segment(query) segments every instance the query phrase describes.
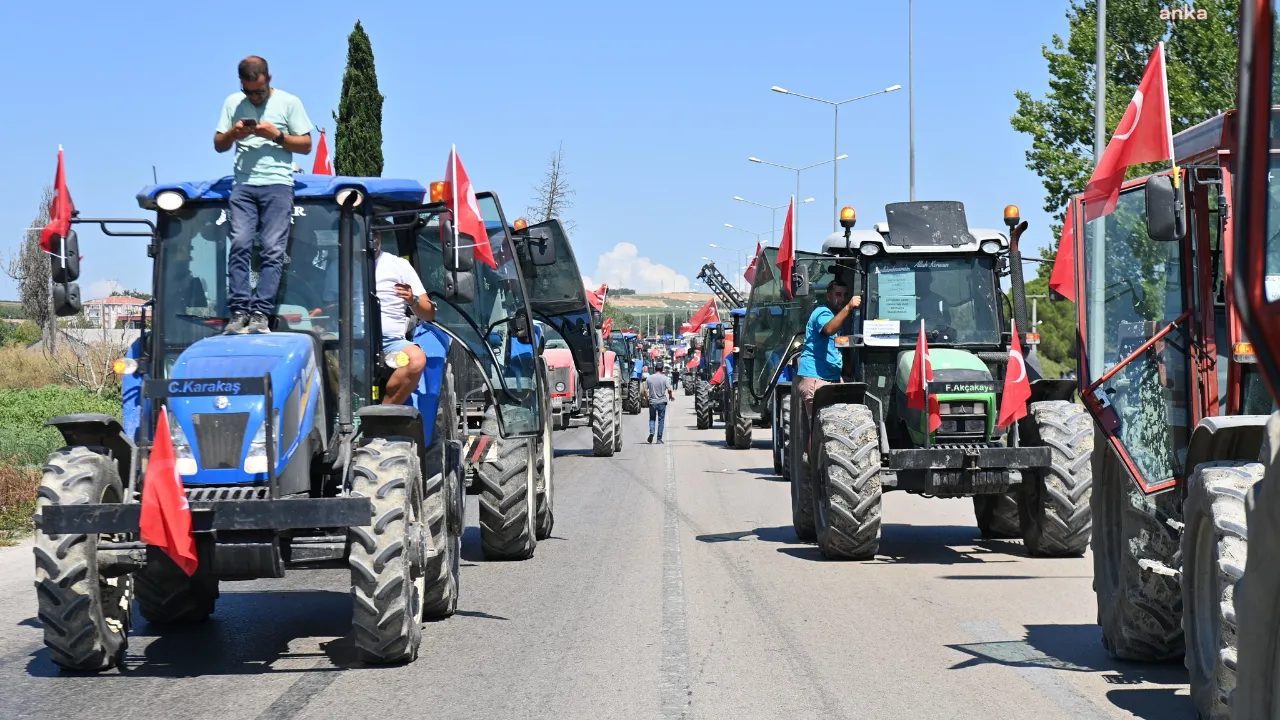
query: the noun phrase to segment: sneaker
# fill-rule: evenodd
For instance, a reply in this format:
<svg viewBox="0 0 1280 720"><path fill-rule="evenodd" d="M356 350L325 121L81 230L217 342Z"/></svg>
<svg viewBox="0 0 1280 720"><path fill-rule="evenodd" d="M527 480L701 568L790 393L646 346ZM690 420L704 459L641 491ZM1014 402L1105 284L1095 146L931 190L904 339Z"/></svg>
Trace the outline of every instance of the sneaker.
<svg viewBox="0 0 1280 720"><path fill-rule="evenodd" d="M650 444L652 444L654 439L654 435L653 434L649 434L646 442Z"/></svg>
<svg viewBox="0 0 1280 720"><path fill-rule="evenodd" d="M660 444L665 444L663 439L660 435L657 440L657 443Z"/></svg>
<svg viewBox="0 0 1280 720"><path fill-rule="evenodd" d="M248 333L254 333L265 334L271 332L268 319L265 314L258 312L253 312L250 317L247 328Z"/></svg>
<svg viewBox="0 0 1280 720"><path fill-rule="evenodd" d="M224 328L223 334L243 334L247 332L250 321L249 317L246 313L240 312L235 312Z"/></svg>

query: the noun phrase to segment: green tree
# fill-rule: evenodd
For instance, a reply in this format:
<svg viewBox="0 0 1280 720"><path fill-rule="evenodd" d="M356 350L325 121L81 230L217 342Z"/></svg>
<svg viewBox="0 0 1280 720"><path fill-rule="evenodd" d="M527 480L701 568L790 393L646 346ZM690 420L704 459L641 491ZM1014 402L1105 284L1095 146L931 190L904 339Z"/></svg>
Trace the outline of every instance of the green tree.
<svg viewBox="0 0 1280 720"><path fill-rule="evenodd" d="M371 42L358 20L348 38L347 66L344 73L338 113L333 116L336 124L334 162L336 174L363 177L380 177L383 170L384 161L382 149L382 109L384 97L379 91Z"/></svg>
<svg viewBox="0 0 1280 720"><path fill-rule="evenodd" d="M17 284L24 317L45 333L45 339L52 343L55 338L55 319L52 305L50 260L40 246L40 228L49 222L53 191L52 187L45 187L35 217L26 231L18 251L9 257L5 272Z"/></svg>

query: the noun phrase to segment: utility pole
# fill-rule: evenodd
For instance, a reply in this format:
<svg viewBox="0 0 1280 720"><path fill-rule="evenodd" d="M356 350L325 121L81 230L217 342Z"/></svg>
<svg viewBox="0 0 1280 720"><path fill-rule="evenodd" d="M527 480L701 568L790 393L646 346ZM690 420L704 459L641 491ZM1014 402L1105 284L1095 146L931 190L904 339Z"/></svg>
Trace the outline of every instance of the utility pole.
<svg viewBox="0 0 1280 720"><path fill-rule="evenodd" d="M914 94L913 71L913 23L912 0L908 0L908 83L909 105L909 197L912 202L916 201L915 182L914 124Z"/></svg>
<svg viewBox="0 0 1280 720"><path fill-rule="evenodd" d="M1098 218L1094 223L1088 282L1085 300L1088 304L1089 329L1086 347L1088 358L1089 381L1094 381L1105 373L1105 291L1106 283L1105 218ZM1097 0L1095 123L1094 156L1095 168L1101 159L1106 142L1106 0Z"/></svg>

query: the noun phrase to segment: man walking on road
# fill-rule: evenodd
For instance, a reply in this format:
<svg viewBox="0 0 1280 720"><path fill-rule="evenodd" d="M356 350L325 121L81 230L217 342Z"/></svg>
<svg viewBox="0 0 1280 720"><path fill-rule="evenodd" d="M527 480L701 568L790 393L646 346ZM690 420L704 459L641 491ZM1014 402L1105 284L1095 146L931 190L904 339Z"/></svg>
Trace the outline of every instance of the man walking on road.
<svg viewBox="0 0 1280 720"><path fill-rule="evenodd" d="M849 297L849 287L837 278L828 285L825 296L825 304L814 309L806 324L805 339L798 366L798 385L807 418L811 415L814 394L819 387L841 380L842 358L832 339L844 324L851 310L861 306L861 296Z"/></svg>
<svg viewBox="0 0 1280 720"><path fill-rule="evenodd" d="M664 444L663 437L667 404L669 400L674 401L674 396L671 381L664 373L664 365L660 362L656 362L654 370L645 381L649 402L649 427L650 431L647 442L651 444L654 440L655 426L656 421L657 443Z"/></svg>
<svg viewBox="0 0 1280 720"><path fill-rule="evenodd" d="M242 90L226 97L215 134L214 149L221 154L235 146L234 185L229 199L230 245L228 267L230 319L224 333L269 332L269 319L273 314L293 215L293 153L309 154L312 147L312 126L299 98L271 86L267 62L259 56L248 56L237 66ZM261 235L261 260L258 281L251 294L250 271L255 235Z"/></svg>

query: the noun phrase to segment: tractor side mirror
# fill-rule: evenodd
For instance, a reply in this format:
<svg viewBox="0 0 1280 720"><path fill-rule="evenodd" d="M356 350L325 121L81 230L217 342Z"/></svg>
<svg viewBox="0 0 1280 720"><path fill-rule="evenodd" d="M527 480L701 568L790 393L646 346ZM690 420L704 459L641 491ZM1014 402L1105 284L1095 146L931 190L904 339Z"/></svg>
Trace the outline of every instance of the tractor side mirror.
<svg viewBox="0 0 1280 720"><path fill-rule="evenodd" d="M469 304L475 301L475 277L473 273L453 270L446 274L444 294L446 300L460 304Z"/></svg>
<svg viewBox="0 0 1280 720"><path fill-rule="evenodd" d="M525 243L532 265L539 267L550 266L556 264L556 252L555 243L550 228L546 227L536 227L527 229Z"/></svg>
<svg viewBox="0 0 1280 720"><path fill-rule="evenodd" d="M77 235L73 229L65 238L55 236L53 240L53 251L50 255L51 273L52 282L56 284L62 284L76 281L80 274L80 261Z"/></svg>
<svg viewBox="0 0 1280 720"><path fill-rule="evenodd" d="M1186 227L1185 215L1179 189L1174 187L1172 176L1164 175L1150 178L1145 185L1147 235L1152 239L1159 241L1170 241L1179 240L1185 235Z"/></svg>
<svg viewBox="0 0 1280 720"><path fill-rule="evenodd" d="M56 317L74 316L80 313L82 309L81 296L78 284L72 282L68 283L53 283L53 304Z"/></svg>
<svg viewBox="0 0 1280 720"><path fill-rule="evenodd" d="M796 297L808 295L810 291L809 287L809 283L807 275L795 272L792 276L792 296Z"/></svg>
<svg viewBox="0 0 1280 720"><path fill-rule="evenodd" d="M475 239L469 234L459 234L456 248L454 242L454 229L451 221L442 219L440 224L441 232L441 244L444 263L445 268L452 271L471 271L474 265L474 251Z"/></svg>
<svg viewBox="0 0 1280 720"><path fill-rule="evenodd" d="M528 345L532 345L532 339L530 323L527 313L523 312L518 312L512 319L512 325L513 333L518 340L523 343Z"/></svg>

